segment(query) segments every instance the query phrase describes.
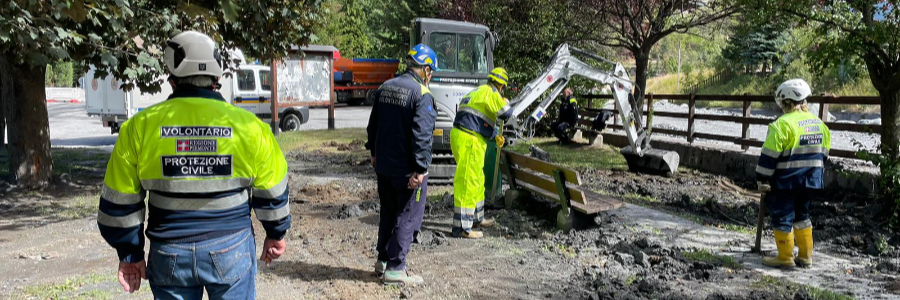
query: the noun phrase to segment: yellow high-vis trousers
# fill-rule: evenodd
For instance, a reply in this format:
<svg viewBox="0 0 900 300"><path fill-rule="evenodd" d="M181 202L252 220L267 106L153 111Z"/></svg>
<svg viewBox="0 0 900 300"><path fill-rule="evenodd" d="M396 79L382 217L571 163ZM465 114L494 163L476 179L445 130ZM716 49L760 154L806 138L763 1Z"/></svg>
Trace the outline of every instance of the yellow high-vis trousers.
<svg viewBox="0 0 900 300"><path fill-rule="evenodd" d="M453 234L459 234L470 231L474 223L481 222L484 218L484 207L483 209L485 190L484 184L485 178L483 169L487 143L481 135L454 128L451 131L451 148L457 165L454 177L454 205Z"/></svg>

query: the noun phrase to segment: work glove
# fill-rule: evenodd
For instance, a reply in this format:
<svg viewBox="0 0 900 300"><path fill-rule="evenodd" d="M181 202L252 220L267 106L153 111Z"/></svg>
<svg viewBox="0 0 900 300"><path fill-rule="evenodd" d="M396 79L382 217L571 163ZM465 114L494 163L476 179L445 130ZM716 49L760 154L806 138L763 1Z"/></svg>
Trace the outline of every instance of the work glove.
<svg viewBox="0 0 900 300"><path fill-rule="evenodd" d="M757 185L759 193L760 192L768 192L771 190L771 186L767 183L761 181L757 181Z"/></svg>
<svg viewBox="0 0 900 300"><path fill-rule="evenodd" d="M497 136L496 134L495 141L496 143L498 148L502 148L503 147L505 143L505 138L504 140L503 136L498 134Z"/></svg>

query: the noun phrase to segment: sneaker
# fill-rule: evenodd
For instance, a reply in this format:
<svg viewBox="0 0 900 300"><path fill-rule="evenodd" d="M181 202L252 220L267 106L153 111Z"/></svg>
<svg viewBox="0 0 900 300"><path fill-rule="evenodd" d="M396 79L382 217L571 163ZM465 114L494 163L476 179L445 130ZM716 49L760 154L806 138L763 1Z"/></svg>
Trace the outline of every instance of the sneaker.
<svg viewBox="0 0 900 300"><path fill-rule="evenodd" d="M374 270L377 275L382 275L385 273L386 267L386 261L376 261L375 265L374 266Z"/></svg>
<svg viewBox="0 0 900 300"><path fill-rule="evenodd" d="M383 284L388 285L409 284L416 285L423 284L424 280L421 276L415 275L410 274L407 270L393 271L387 270L389 271L385 271L383 278Z"/></svg>
<svg viewBox="0 0 900 300"><path fill-rule="evenodd" d="M487 219L487 218L476 224L475 225L482 228L486 228L491 227L495 225L495 221L492 219Z"/></svg>

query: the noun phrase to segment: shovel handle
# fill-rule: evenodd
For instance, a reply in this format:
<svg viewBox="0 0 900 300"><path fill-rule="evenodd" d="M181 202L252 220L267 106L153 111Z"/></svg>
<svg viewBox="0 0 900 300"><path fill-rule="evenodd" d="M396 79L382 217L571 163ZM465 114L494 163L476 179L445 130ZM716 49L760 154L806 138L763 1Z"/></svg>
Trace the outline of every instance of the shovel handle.
<svg viewBox="0 0 900 300"><path fill-rule="evenodd" d="M758 220L756 233L755 244L751 251L752 252L761 253L761 241L765 215L766 211L766 207L765 202L766 193L764 192L760 194L759 205Z"/></svg>

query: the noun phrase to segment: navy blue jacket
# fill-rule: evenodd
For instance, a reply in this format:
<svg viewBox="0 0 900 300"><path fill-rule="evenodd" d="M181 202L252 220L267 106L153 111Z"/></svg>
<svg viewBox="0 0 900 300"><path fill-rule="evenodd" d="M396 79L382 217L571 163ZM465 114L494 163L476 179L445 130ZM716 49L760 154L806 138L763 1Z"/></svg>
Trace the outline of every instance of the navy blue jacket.
<svg viewBox="0 0 900 300"><path fill-rule="evenodd" d="M559 121L567 123L571 126L575 126L577 124L578 116L578 111L577 102L570 101L574 98L574 95L569 95L571 96L566 97L561 105L559 115Z"/></svg>
<svg viewBox="0 0 900 300"><path fill-rule="evenodd" d="M371 113L367 129L368 137L366 147L376 159L375 173L387 176L398 177L405 177L414 172L421 174L426 173L432 159L431 154L434 128L437 115L432 94L419 77L411 71L407 72L384 83L373 96L375 100Z"/></svg>

